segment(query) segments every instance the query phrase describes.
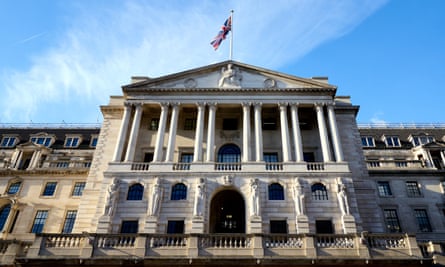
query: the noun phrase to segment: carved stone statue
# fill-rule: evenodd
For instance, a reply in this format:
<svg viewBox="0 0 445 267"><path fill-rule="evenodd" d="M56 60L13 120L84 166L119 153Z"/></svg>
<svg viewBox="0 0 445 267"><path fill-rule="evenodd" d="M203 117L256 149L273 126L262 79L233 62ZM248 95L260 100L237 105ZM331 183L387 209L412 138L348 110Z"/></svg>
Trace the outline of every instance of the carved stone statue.
<svg viewBox="0 0 445 267"><path fill-rule="evenodd" d="M240 86L241 80L242 78L240 72L238 68L234 68L233 69L232 64L228 64L227 70L224 66L221 71L221 77L218 84L220 88L221 87L225 86L223 85L236 86Z"/></svg>
<svg viewBox="0 0 445 267"><path fill-rule="evenodd" d="M151 205L149 211L149 215L151 216L155 216L157 215L159 211L160 203L162 196L162 189L160 183L160 179L157 177L156 176L152 191L151 200Z"/></svg>
<svg viewBox="0 0 445 267"><path fill-rule="evenodd" d="M342 215L349 214L350 214L348 200L347 193L347 189L345 185L341 182L341 179L337 180L339 181L337 185L338 188L337 193L339 204L342 214Z"/></svg>
<svg viewBox="0 0 445 267"><path fill-rule="evenodd" d="M300 215L304 215L304 197L305 199L304 191L304 187L299 183L298 179L295 179L294 190L294 199L296 215L298 216Z"/></svg>
<svg viewBox="0 0 445 267"><path fill-rule="evenodd" d="M199 182L196 187L195 200L194 207L194 211L193 215L196 216L202 216L203 214L205 199L206 194L205 187L206 186L205 181L206 183L205 178L201 178L200 177Z"/></svg>
<svg viewBox="0 0 445 267"><path fill-rule="evenodd" d="M259 216L259 206L260 208L259 200L259 196L258 179L251 179L250 185L251 187L251 210L252 216Z"/></svg>
<svg viewBox="0 0 445 267"><path fill-rule="evenodd" d="M108 193L105 208L104 214L108 216L113 216L118 199L119 195L119 190L120 180L116 178L115 178L110 185L107 190Z"/></svg>

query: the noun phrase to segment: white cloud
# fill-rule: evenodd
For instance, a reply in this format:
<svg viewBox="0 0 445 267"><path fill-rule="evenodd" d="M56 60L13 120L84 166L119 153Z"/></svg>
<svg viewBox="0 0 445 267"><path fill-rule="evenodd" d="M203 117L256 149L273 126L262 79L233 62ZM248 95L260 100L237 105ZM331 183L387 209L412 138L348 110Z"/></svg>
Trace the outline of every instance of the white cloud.
<svg viewBox="0 0 445 267"><path fill-rule="evenodd" d="M119 6L109 5L105 8L79 7L78 17L72 19L72 25L53 47L49 47L44 53L34 56L30 68L24 72L3 71L1 88L2 122L26 122L30 121L53 122L67 121L76 122L95 121L98 116L98 105L106 104L110 94L121 94L120 86L128 82L131 76L137 75L156 76L163 75L228 59L229 41L226 40L218 51L214 52L209 43L233 7L235 11L234 24L234 60L269 68L276 68L296 60L324 42L342 36L352 29L386 2L373 0L365 1L321 1L306 0L298 1L233 1L221 3L195 1L181 2L169 2L170 5L149 1L131 1Z"/></svg>

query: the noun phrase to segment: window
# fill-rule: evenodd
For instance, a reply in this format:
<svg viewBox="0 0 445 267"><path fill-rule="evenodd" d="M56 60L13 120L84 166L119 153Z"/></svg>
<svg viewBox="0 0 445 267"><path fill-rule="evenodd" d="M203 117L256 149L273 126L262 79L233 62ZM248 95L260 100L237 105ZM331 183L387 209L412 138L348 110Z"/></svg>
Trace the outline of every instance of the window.
<svg viewBox="0 0 445 267"><path fill-rule="evenodd" d="M11 209L11 205L9 204L4 206L3 206L0 211L0 231L3 231L3 229L7 220Z"/></svg>
<svg viewBox="0 0 445 267"><path fill-rule="evenodd" d="M320 183L316 183L311 186L312 196L313 199L316 200L328 200L328 196L326 187L322 184Z"/></svg>
<svg viewBox="0 0 445 267"><path fill-rule="evenodd" d="M144 156L144 162L151 162L153 161L154 153L150 152L149 153L145 153Z"/></svg>
<svg viewBox="0 0 445 267"><path fill-rule="evenodd" d="M284 191L283 186L278 183L273 183L268 186L269 200L284 200Z"/></svg>
<svg viewBox="0 0 445 267"><path fill-rule="evenodd" d="M19 182L15 182L10 184L8 189L7 194L13 195L17 193L20 190L21 184L20 180Z"/></svg>
<svg viewBox="0 0 445 267"><path fill-rule="evenodd" d="M399 137L397 136L385 136L385 143L387 147L400 147L401 145L399 139Z"/></svg>
<svg viewBox="0 0 445 267"><path fill-rule="evenodd" d="M434 142L434 137L426 135L422 135L424 136L413 136L412 139L412 144L415 146L424 145L429 143Z"/></svg>
<svg viewBox="0 0 445 267"><path fill-rule="evenodd" d="M40 145L44 145L45 147L49 147L51 145L52 139L51 137L32 137L31 140L34 144Z"/></svg>
<svg viewBox="0 0 445 267"><path fill-rule="evenodd" d="M238 128L238 119L234 118L225 118L227 119L223 119L223 130L237 130Z"/></svg>
<svg viewBox="0 0 445 267"><path fill-rule="evenodd" d="M1 147L14 147L15 144L17 139L16 137L3 137L2 141L1 142Z"/></svg>
<svg viewBox="0 0 445 267"><path fill-rule="evenodd" d="M278 154L276 153L264 153L263 156L264 161L267 162L278 162Z"/></svg>
<svg viewBox="0 0 445 267"><path fill-rule="evenodd" d="M47 183L46 184L44 190L42 194L44 196L52 196L54 195L57 184L57 182L49 182Z"/></svg>
<svg viewBox="0 0 445 267"><path fill-rule="evenodd" d="M138 221L136 220L124 220L126 221L122 221L121 229L120 233L138 233Z"/></svg>
<svg viewBox="0 0 445 267"><path fill-rule="evenodd" d="M150 122L149 129L149 130L156 131L158 130L159 124L159 118L152 118Z"/></svg>
<svg viewBox="0 0 445 267"><path fill-rule="evenodd" d="M91 139L90 143L90 147L95 147L97 146L98 138L99 137L93 136Z"/></svg>
<svg viewBox="0 0 445 267"><path fill-rule="evenodd" d="M190 164L193 160L193 154L191 153L182 153L180 158L180 162L184 164L179 164L177 168L180 170L190 170Z"/></svg>
<svg viewBox="0 0 445 267"><path fill-rule="evenodd" d="M230 144L229 144L221 147L218 152L218 162L240 162L241 156L241 152L238 146Z"/></svg>
<svg viewBox="0 0 445 267"><path fill-rule="evenodd" d="M262 129L265 130L276 130L277 126L276 118L264 118L262 121Z"/></svg>
<svg viewBox="0 0 445 267"><path fill-rule="evenodd" d="M170 234L180 234L184 233L184 221L182 220L169 220L168 222L167 229L167 233Z"/></svg>
<svg viewBox="0 0 445 267"><path fill-rule="evenodd" d="M182 183L177 183L179 184L175 184L172 188L171 196L171 200L185 200L187 195L187 187Z"/></svg>
<svg viewBox="0 0 445 267"><path fill-rule="evenodd" d="M195 130L196 128L196 118L186 118L184 122L184 130Z"/></svg>
<svg viewBox="0 0 445 267"><path fill-rule="evenodd" d="M333 225L331 220L316 220L315 223L316 229L316 233L319 234L333 234L334 232L334 230Z"/></svg>
<svg viewBox="0 0 445 267"><path fill-rule="evenodd" d="M271 220L270 223L270 233L285 234L288 232L287 225L287 221L285 220Z"/></svg>
<svg viewBox="0 0 445 267"><path fill-rule="evenodd" d="M384 217L386 225L387 231L393 233L400 232L402 231L400 225L397 213L398 212L394 209L385 209L384 212Z"/></svg>
<svg viewBox="0 0 445 267"><path fill-rule="evenodd" d="M389 182L385 181L379 181L377 182L378 186L378 190L379 196L383 197L388 196L392 196L392 194Z"/></svg>
<svg viewBox="0 0 445 267"><path fill-rule="evenodd" d="M315 156L314 152L303 152L303 157L305 162L315 162Z"/></svg>
<svg viewBox="0 0 445 267"><path fill-rule="evenodd" d="M62 232L63 233L71 233L76 219L77 213L77 211L75 210L71 210L67 211L63 227Z"/></svg>
<svg viewBox="0 0 445 267"><path fill-rule="evenodd" d="M406 184L407 195L410 197L420 197L421 195L420 189L418 183L415 181L407 181Z"/></svg>
<svg viewBox="0 0 445 267"><path fill-rule="evenodd" d="M424 209L415 209L414 212L420 232L431 232L432 230L430 222L427 215L427 211Z"/></svg>
<svg viewBox="0 0 445 267"><path fill-rule="evenodd" d="M370 136L363 136L362 138L361 136L362 146L365 147L375 147L375 145L374 138Z"/></svg>
<svg viewBox="0 0 445 267"><path fill-rule="evenodd" d="M74 148L78 147L78 146L80 143L80 138L78 137L67 137L65 141L65 142L64 146L68 148Z"/></svg>
<svg viewBox="0 0 445 267"><path fill-rule="evenodd" d="M84 182L76 182L74 185L73 191L72 192L72 196L82 196L84 188L85 188L86 183Z"/></svg>
<svg viewBox="0 0 445 267"><path fill-rule="evenodd" d="M141 184L138 183L131 185L129 188L127 196L127 200L142 200L143 196L144 187Z"/></svg>
<svg viewBox="0 0 445 267"><path fill-rule="evenodd" d="M36 214L31 231L31 233L41 233L43 229L44 225L48 215L48 211L46 210L38 210Z"/></svg>

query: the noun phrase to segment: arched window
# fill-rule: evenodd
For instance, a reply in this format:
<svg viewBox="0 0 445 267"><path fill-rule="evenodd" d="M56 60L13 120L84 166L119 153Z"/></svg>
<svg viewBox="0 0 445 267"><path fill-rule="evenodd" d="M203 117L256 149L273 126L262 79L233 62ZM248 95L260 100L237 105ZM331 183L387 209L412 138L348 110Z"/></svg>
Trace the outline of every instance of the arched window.
<svg viewBox="0 0 445 267"><path fill-rule="evenodd" d="M182 183L176 183L172 188L171 196L171 200L185 200L187 195L187 186Z"/></svg>
<svg viewBox="0 0 445 267"><path fill-rule="evenodd" d="M19 181L15 182L10 184L8 189L7 194L13 195L17 193L20 189L21 185L21 182Z"/></svg>
<svg viewBox="0 0 445 267"><path fill-rule="evenodd" d="M284 200L284 191L283 186L278 183L273 183L268 186L269 200Z"/></svg>
<svg viewBox="0 0 445 267"><path fill-rule="evenodd" d="M328 196L326 187L321 183L316 183L311 186L312 196L313 199L316 200L328 200Z"/></svg>
<svg viewBox="0 0 445 267"><path fill-rule="evenodd" d="M218 152L218 162L240 162L241 156L241 152L238 146L237 146L233 144L228 144L221 147Z"/></svg>
<svg viewBox="0 0 445 267"><path fill-rule="evenodd" d="M128 191L127 200L142 200L143 196L144 187L141 184L137 183L130 186Z"/></svg>
<svg viewBox="0 0 445 267"><path fill-rule="evenodd" d="M0 231L2 231L4 227L10 212L11 206L10 204L7 205L2 207L0 211Z"/></svg>

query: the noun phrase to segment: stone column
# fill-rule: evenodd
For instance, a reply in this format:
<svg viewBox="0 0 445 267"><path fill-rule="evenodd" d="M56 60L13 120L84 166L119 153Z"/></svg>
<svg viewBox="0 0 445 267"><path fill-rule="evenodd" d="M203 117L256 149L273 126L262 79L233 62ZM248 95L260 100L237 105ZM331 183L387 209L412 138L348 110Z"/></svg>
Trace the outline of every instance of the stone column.
<svg viewBox="0 0 445 267"><path fill-rule="evenodd" d="M281 134L282 144L283 162L289 162L290 158L290 152L289 147L290 149L289 134L288 126L287 109L287 103L281 103L279 104L280 116Z"/></svg>
<svg viewBox="0 0 445 267"><path fill-rule="evenodd" d="M161 103L161 114L159 122L157 134L153 160L154 162L158 162L162 161L163 145L166 125L168 112L168 103Z"/></svg>
<svg viewBox="0 0 445 267"><path fill-rule="evenodd" d="M255 130L255 151L256 155L255 159L257 162L262 161L263 161L263 145L262 128L261 103L255 103L254 106L254 110Z"/></svg>
<svg viewBox="0 0 445 267"><path fill-rule="evenodd" d="M343 152L341 147L340 140L338 133L338 129L336 121L334 108L332 104L327 106L330 130L332 135L332 139L334 148L335 157L337 162L341 162L344 160L343 156Z"/></svg>
<svg viewBox="0 0 445 267"><path fill-rule="evenodd" d="M135 148L136 148L137 138L139 131L142 114L142 105L141 103L137 103L136 105L135 103L135 112L128 143L127 147L127 151L125 155L125 162L130 162L134 160Z"/></svg>
<svg viewBox="0 0 445 267"><path fill-rule="evenodd" d="M29 165L27 169L29 170L34 169L38 167L37 165L39 160L40 160L41 154L42 153L41 150L36 150L33 154L30 161Z"/></svg>
<svg viewBox="0 0 445 267"><path fill-rule="evenodd" d="M250 142L251 138L250 117L250 104L248 103L242 103L243 113L243 149L242 162L246 162L250 161Z"/></svg>
<svg viewBox="0 0 445 267"><path fill-rule="evenodd" d="M131 105L128 103L124 103L124 111L122 120L116 145L113 157L113 161L116 162L121 161L122 157L123 148L125 143L126 136L131 113Z"/></svg>
<svg viewBox="0 0 445 267"><path fill-rule="evenodd" d="M179 111L179 105L178 103L174 103L173 105L172 103L172 111L170 123L169 137L168 142L166 156L166 161L168 162L172 162L174 153L176 136L177 127Z"/></svg>
<svg viewBox="0 0 445 267"><path fill-rule="evenodd" d="M331 161L328 142L328 137L327 132L324 115L323 112L323 105L321 104L316 104L315 106L319 131L321 146L323 157L323 161L325 162L329 162Z"/></svg>
<svg viewBox="0 0 445 267"><path fill-rule="evenodd" d="M198 109L197 122L195 135L194 154L193 162L197 162L202 161L202 144L203 140L204 120L205 104L203 103L197 103Z"/></svg>
<svg viewBox="0 0 445 267"><path fill-rule="evenodd" d="M292 104L291 107L291 113L292 127L294 143L295 155L295 161L297 162L301 162L304 160L303 151L302 140L298 114L298 104Z"/></svg>
<svg viewBox="0 0 445 267"><path fill-rule="evenodd" d="M206 161L209 162L213 162L214 160L214 153L215 133L215 126L216 108L216 103L210 103L209 106L209 113L207 129L207 140Z"/></svg>

